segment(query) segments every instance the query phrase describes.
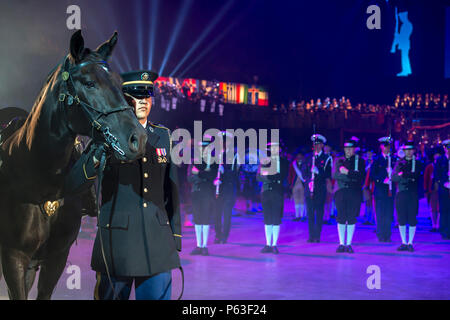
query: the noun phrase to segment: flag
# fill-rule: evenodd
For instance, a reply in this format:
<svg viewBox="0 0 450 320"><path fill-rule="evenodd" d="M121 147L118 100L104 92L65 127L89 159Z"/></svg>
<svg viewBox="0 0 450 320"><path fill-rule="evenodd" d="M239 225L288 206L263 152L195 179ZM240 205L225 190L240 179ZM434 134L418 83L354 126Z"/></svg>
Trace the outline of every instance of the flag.
<svg viewBox="0 0 450 320"><path fill-rule="evenodd" d="M222 91L224 98L225 103L227 100L227 83L221 82L219 84L219 90Z"/></svg>
<svg viewBox="0 0 450 320"><path fill-rule="evenodd" d="M237 103L237 88L236 84L232 83L227 83L227 102L230 103Z"/></svg>
<svg viewBox="0 0 450 320"><path fill-rule="evenodd" d="M268 106L269 104L268 93L263 87L259 87L258 100L257 106Z"/></svg>
<svg viewBox="0 0 450 320"><path fill-rule="evenodd" d="M243 104L247 104L248 102L247 98L248 90L248 86L244 84L237 84L236 87L237 87L236 92L236 103Z"/></svg>
<svg viewBox="0 0 450 320"><path fill-rule="evenodd" d="M259 88L254 85L252 87L248 89L248 100L249 104L256 105L258 105L259 92L260 92Z"/></svg>
<svg viewBox="0 0 450 320"><path fill-rule="evenodd" d="M183 79L182 84L182 86L187 86L189 87L188 96L190 97L192 93L196 92L198 89L197 85L197 81L196 79L188 78L187 79Z"/></svg>

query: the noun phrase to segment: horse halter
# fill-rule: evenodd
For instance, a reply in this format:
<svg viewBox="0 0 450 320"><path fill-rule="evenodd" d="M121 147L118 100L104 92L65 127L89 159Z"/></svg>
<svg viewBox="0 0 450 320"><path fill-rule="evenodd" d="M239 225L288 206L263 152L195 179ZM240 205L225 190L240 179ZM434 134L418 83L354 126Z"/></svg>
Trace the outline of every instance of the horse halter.
<svg viewBox="0 0 450 320"><path fill-rule="evenodd" d="M110 128L101 124L99 120L102 116L107 116L113 113L129 110L133 110L133 108L129 106L121 106L117 108L104 110L100 110L85 102L80 100L80 99L76 93L75 85L72 77L72 73L90 64L104 65L102 67L107 68L107 62L102 60L98 61L87 61L70 68L68 66L68 57L66 56L62 65L63 66L62 79L63 79L62 86L62 91L59 95L58 101L60 102L64 113L66 114L66 110L64 107L64 101L69 108L75 103L76 105L80 105L84 113L90 122L93 128L100 132L108 145L121 155L125 155L125 153L122 149L118 140L110 131ZM71 85L73 94L70 93L69 84Z"/></svg>

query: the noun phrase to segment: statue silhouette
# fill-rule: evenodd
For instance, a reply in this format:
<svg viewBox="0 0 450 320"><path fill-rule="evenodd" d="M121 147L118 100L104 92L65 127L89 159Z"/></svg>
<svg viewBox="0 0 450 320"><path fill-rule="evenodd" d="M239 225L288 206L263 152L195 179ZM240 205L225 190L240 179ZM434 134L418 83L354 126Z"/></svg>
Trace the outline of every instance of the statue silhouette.
<svg viewBox="0 0 450 320"><path fill-rule="evenodd" d="M396 29L394 35L394 39L391 50L391 53L395 53L397 47L401 52L401 57L402 71L396 75L399 77L406 77L412 73L411 68L409 56L410 46L410 37L412 33L413 29L412 23L408 19L408 11L401 12L397 14L397 7L396 9ZM398 18L403 23L398 31Z"/></svg>

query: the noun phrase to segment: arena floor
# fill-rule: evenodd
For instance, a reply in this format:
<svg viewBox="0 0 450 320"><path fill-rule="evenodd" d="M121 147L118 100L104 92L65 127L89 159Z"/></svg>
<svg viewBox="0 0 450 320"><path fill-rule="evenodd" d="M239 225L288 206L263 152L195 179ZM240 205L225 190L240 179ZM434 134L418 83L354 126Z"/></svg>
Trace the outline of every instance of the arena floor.
<svg viewBox="0 0 450 320"><path fill-rule="evenodd" d="M279 241L280 255L261 254L260 250L265 243L262 213L254 215L239 214L243 208L243 201L238 201L232 223L232 231L227 244L213 244L214 230L210 232L209 256L193 256L189 255L195 244L194 228L183 228L183 249L181 257L185 275L185 289L183 299L196 300L212 300L233 299L252 300L267 299L271 300L312 299L450 299L450 241L443 241L439 234L430 232L430 224L427 204L421 200L419 219L419 225L416 233L415 252L400 252L396 250L400 243L400 237L398 231L394 229L391 243L377 243L374 226L366 226L358 222L353 242L354 254L339 254L335 252L338 242L337 229L335 225L324 225L321 243L310 244L306 242L308 236L307 222L293 222L293 204L286 199L286 211L281 230ZM77 243L72 246L67 266L74 265L79 266L81 273L81 288L68 289L67 283L71 275L65 272L62 276L54 293L53 299L92 299L95 282L95 274L89 267L91 251L95 234L95 219L85 217ZM367 280L372 275L367 272L368 266L378 266L380 271L380 289L368 289ZM181 290L181 276L179 270L173 270L173 298L177 298ZM0 282L0 299L8 299L4 278ZM30 299L36 298L36 283L30 294Z"/></svg>

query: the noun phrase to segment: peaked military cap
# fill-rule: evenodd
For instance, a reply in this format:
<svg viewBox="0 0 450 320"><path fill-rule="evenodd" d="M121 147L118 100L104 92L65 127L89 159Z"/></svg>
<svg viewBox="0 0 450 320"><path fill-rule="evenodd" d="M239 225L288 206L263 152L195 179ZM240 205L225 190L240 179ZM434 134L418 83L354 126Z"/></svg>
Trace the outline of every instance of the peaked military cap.
<svg viewBox="0 0 450 320"><path fill-rule="evenodd" d="M121 74L123 80L122 87L124 94L128 94L136 98L146 98L150 97L154 95L154 82L158 77L158 73L148 70L141 70L139 71L133 71Z"/></svg>
<svg viewBox="0 0 450 320"><path fill-rule="evenodd" d="M409 150L414 149L414 142L412 141L407 141L402 147L403 150Z"/></svg>
<svg viewBox="0 0 450 320"><path fill-rule="evenodd" d="M327 140L326 139L323 135L317 134L315 134L311 136L311 142L312 140L314 144L318 144L321 143L325 144Z"/></svg>
<svg viewBox="0 0 450 320"><path fill-rule="evenodd" d="M378 140L380 143L381 144L386 145L390 145L391 141L392 143L392 138L390 137L381 137L383 138L379 138Z"/></svg>

